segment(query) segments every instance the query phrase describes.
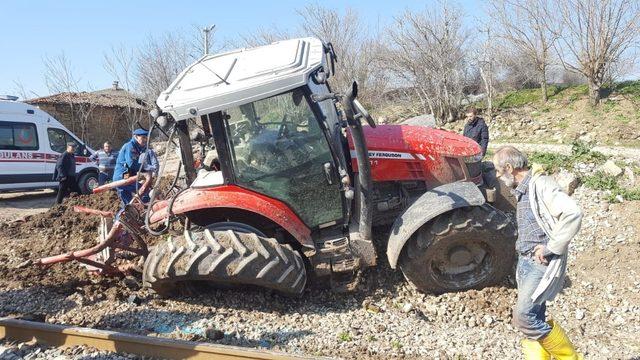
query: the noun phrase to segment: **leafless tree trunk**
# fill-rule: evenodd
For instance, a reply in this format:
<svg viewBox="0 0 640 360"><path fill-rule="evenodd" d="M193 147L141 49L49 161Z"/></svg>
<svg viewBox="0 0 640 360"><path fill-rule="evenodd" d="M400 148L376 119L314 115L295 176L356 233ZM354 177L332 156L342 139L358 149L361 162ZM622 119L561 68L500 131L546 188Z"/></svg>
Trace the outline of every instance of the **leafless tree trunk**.
<svg viewBox="0 0 640 360"><path fill-rule="evenodd" d="M118 83L124 90L133 95L134 89L135 53L126 49L123 45L116 47L112 47L110 54L104 53L103 67ZM126 125L129 130L134 130L138 121L142 122L146 117L145 112L141 110L137 104L133 104L134 99L128 99L129 101L123 113L123 117L126 121Z"/></svg>
<svg viewBox="0 0 640 360"><path fill-rule="evenodd" d="M542 98L545 103L548 99L547 90L547 67L551 60L550 52L557 39L557 34L550 30L547 21L549 14L549 0L490 0L489 16L500 26L496 27L498 37L502 38L518 50L517 53L528 57L533 64L535 64L542 90Z"/></svg>
<svg viewBox="0 0 640 360"><path fill-rule="evenodd" d="M495 82L500 49L496 43L496 38L491 27L487 26L487 28L482 30L482 34L486 34L474 53L475 58L471 61L477 66L483 85L486 96L487 109L486 110L486 115L489 119L493 119L493 102L495 95Z"/></svg>
<svg viewBox="0 0 640 360"><path fill-rule="evenodd" d="M74 97L78 90L80 78L77 78L73 72L71 63L66 56L64 52L52 57L48 56L44 57L45 72L44 76L46 85L50 93L57 93L61 94L70 110L71 129L74 133L79 130L75 127L81 127L80 120L77 115L77 102ZM81 133L82 141L86 140Z"/></svg>
<svg viewBox="0 0 640 360"><path fill-rule="evenodd" d="M144 44L140 46L136 55L136 60L135 77L140 91L150 103L154 103L159 94L167 88L179 73L187 67L191 62L200 57L203 53L198 53L198 49L191 46L189 42L181 34L168 33L158 36L149 36Z"/></svg>
<svg viewBox="0 0 640 360"><path fill-rule="evenodd" d="M555 48L564 67L569 70L580 73L586 77L589 89L589 95L592 106L598 105L601 98L602 88L612 68L618 63L624 61L629 49L637 46L640 32L640 3L636 0L556 0L554 9L555 21L551 27L559 37L559 42Z"/></svg>
<svg viewBox="0 0 640 360"><path fill-rule="evenodd" d="M335 77L330 81L335 91L344 91L349 88L354 80L358 82L361 101L368 105L375 103L381 99L387 83L384 72L380 71L379 61L380 45L380 32L369 30L354 10L347 8L342 14L334 9L329 9L317 4L312 4L297 10L302 19L301 33L319 38L325 42L331 42L336 52L338 60Z"/></svg>
<svg viewBox="0 0 640 360"><path fill-rule="evenodd" d="M463 89L467 79L468 62L466 55L469 34L463 30L461 10L452 8L443 3L437 10L418 13L408 11L396 18L387 31L389 46L384 55L385 66L396 78L402 80L408 87L415 87L421 101L427 105L424 110L433 114L440 123L453 120L457 117L463 95Z"/></svg>

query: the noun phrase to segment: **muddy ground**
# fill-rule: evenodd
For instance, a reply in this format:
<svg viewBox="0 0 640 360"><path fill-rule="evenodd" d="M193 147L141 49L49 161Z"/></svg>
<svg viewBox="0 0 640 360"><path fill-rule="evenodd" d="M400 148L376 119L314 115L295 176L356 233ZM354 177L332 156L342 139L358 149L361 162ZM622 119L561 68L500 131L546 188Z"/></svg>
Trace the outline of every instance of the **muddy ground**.
<svg viewBox="0 0 640 360"><path fill-rule="evenodd" d="M125 280L89 275L78 263L62 264L43 269L30 264L33 259L95 244L97 217L72 212L73 204L114 211L118 202L112 192L98 196L75 197L42 213L18 219L18 207L4 207L2 213L13 220L0 226L0 316L18 316L34 320L118 330L155 336L162 336L341 358L419 358L464 359L486 358L509 359L519 358L519 334L511 325L511 311L516 294L512 277L500 286L438 296L419 294L405 282L400 272L391 270L382 256L378 267L366 271L359 287L354 293L338 294L313 285L299 299L286 298L261 290L196 288L193 294L163 300L140 286L139 276ZM606 203L599 192L580 187L574 196L586 212L583 229L571 246L569 280L563 293L549 305L549 313L564 325L576 345L592 359L637 359L640 355L640 277L638 273L640 202ZM384 254L385 231L377 228L376 237L380 244L379 253ZM23 201L34 201L34 197L28 196Z"/></svg>

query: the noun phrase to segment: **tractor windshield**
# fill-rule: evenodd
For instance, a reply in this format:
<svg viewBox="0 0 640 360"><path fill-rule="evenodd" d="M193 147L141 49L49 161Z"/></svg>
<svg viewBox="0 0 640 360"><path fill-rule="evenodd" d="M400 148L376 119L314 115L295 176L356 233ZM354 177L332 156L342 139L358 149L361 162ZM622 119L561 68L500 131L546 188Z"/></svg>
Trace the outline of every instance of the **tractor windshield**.
<svg viewBox="0 0 640 360"><path fill-rule="evenodd" d="M335 183L329 184L325 170L334 171L333 161L327 140L302 89L296 90L226 110L229 117L227 128L235 174L239 184L287 203L309 227L312 227L340 219L342 215L342 204L338 188Z"/></svg>

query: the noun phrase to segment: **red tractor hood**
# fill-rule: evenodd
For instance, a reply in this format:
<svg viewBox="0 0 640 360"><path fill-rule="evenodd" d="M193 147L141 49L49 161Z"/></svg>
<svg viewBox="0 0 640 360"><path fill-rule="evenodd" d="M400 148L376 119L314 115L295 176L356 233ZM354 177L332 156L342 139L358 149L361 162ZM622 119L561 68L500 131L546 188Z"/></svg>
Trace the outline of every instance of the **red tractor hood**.
<svg viewBox="0 0 640 360"><path fill-rule="evenodd" d="M455 171L451 169L451 161L457 167L458 158L477 156L481 153L481 148L476 142L461 135L447 131L420 126L406 125L379 125L375 128L363 126L372 168L373 181L421 180L437 183L445 183L460 180L461 175L456 175ZM357 172L355 165L355 153L352 140L349 135L349 145L354 168Z"/></svg>
<svg viewBox="0 0 640 360"><path fill-rule="evenodd" d="M461 135L447 131L420 126L406 125L378 125L375 129L368 126L363 127L368 148L370 152L375 150L380 151L388 151L410 153L415 155L420 154L425 156L434 155L458 157L471 156L480 153L481 149L479 145L474 141ZM352 141L349 148L353 149Z"/></svg>

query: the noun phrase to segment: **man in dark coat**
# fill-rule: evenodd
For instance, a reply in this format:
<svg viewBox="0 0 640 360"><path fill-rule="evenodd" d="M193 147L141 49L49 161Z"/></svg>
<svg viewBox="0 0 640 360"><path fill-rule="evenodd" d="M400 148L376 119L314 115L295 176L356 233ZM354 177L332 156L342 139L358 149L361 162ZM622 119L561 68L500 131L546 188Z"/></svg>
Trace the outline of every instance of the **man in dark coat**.
<svg viewBox="0 0 640 360"><path fill-rule="evenodd" d="M486 153L489 141L489 134L488 127L484 120L481 117L477 116L477 109L473 107L469 107L466 112L466 118L467 122L465 125L463 133L464 136L474 140L475 142L479 144L482 149L482 155L484 156Z"/></svg>
<svg viewBox="0 0 640 360"><path fill-rule="evenodd" d="M76 143L68 141L66 150L57 160L56 166L54 174L54 179L59 182L59 187L56 202L61 205L64 198L71 192L81 193L76 180L76 162L74 154L76 147Z"/></svg>

